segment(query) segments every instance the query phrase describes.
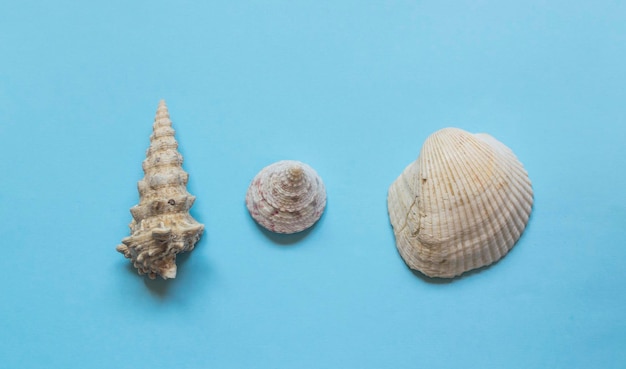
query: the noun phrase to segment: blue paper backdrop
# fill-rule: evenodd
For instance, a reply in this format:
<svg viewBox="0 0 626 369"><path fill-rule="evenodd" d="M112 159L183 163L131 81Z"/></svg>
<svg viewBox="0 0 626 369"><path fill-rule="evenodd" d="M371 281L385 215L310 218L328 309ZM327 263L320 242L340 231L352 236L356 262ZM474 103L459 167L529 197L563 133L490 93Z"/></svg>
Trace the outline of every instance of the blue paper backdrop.
<svg viewBox="0 0 626 369"><path fill-rule="evenodd" d="M519 368L622 368L626 366L626 235L625 155L626 123L626 3L622 1L127 1L5 1L0 4L0 245L0 368ZM398 256L386 208L386 189L415 157L428 134L447 126L489 133L513 149L528 170L535 190L535 206L527 231L509 255L493 266L449 282L431 280L412 273ZM190 178L189 191L198 197L192 213L207 229L196 250L180 260L178 279L151 281L139 276L114 247L128 234L129 208L139 200L136 189L157 103L162 97L167 100ZM312 165L324 179L328 192L328 209L317 226L303 236L279 237L263 232L250 218L243 202L248 183L261 168L280 159L297 159Z"/></svg>

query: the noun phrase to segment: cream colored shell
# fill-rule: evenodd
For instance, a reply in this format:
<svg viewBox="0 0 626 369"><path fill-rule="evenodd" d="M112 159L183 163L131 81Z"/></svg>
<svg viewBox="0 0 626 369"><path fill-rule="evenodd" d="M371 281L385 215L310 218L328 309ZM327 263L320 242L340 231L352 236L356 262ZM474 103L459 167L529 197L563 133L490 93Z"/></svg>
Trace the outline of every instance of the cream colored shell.
<svg viewBox="0 0 626 369"><path fill-rule="evenodd" d="M388 193L388 209L399 252L409 267L432 277L453 277L473 269L488 265L502 258L514 245L524 230L529 219L533 202L533 191L526 171L510 149L487 134L472 134L456 128L447 128L436 132L427 138L417 160L409 165L391 186Z"/></svg>
<svg viewBox="0 0 626 369"><path fill-rule="evenodd" d="M326 194L324 184L313 168L299 161L286 160L274 163L262 169L251 182L246 197L246 205L252 217L265 228L274 232L288 234L299 232L311 227L321 216L326 204Z"/></svg>
<svg viewBox="0 0 626 369"><path fill-rule="evenodd" d="M142 166L145 174L144 178L138 182L140 203L130 209L133 219L130 224L131 236L123 239L117 250L130 259L140 274L146 274L153 280L158 274L164 279L175 278L177 272L176 255L183 252L191 251L203 232L204 226L191 217L189 210L194 203L195 197L188 193L186 187L189 175L182 169L183 158L177 150L178 144L174 136L174 132L165 101L160 101L153 126L153 133L150 138L151 143Z"/></svg>

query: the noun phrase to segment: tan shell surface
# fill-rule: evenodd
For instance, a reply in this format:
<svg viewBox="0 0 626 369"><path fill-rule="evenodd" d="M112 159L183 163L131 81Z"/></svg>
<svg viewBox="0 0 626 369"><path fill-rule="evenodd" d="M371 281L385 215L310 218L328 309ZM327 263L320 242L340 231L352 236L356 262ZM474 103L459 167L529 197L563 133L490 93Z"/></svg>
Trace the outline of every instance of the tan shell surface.
<svg viewBox="0 0 626 369"><path fill-rule="evenodd" d="M388 209L399 253L410 268L420 271L427 276L452 278L467 271L494 263L508 253L524 231L530 216L533 202L533 193L530 180L524 167L509 148L487 134L472 134L456 128L447 128L436 132L427 138L417 160L409 165L390 187L388 194Z"/></svg>
<svg viewBox="0 0 626 369"><path fill-rule="evenodd" d="M326 204L326 194L324 185L321 179L314 169L302 162L290 160L283 160L270 165L262 169L253 179L248 189L246 197L246 205L252 217L265 228L273 232L288 234L299 232L311 227L321 216Z"/></svg>
<svg viewBox="0 0 626 369"><path fill-rule="evenodd" d="M176 254L191 251L203 233L204 227L188 213L196 198L187 192L188 175L182 168L183 158L177 150L178 145L165 102L160 101L153 126L153 133L150 138L151 142L142 165L145 175L138 183L140 199L139 204L130 209L133 219L130 224L131 235L123 239L116 249L132 262L140 274L146 274L153 279L158 275L165 279L175 277L177 272Z"/></svg>

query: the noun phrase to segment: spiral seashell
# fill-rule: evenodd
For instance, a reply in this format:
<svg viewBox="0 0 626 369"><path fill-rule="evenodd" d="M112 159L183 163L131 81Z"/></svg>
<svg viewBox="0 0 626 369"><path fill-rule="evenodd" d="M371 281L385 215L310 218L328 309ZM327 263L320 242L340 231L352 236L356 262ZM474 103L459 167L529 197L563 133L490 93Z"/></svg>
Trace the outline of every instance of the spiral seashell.
<svg viewBox="0 0 626 369"><path fill-rule="evenodd" d="M176 259L177 254L193 250L195 244L203 234L204 226L196 221L188 212L196 199L186 189L188 174L182 169L183 157L177 150L178 145L165 102L160 100L153 126L153 133L150 138L151 142L142 165L145 175L137 184L141 202L130 209L133 219L130 224L131 236L123 239L117 250L132 261L139 274L146 274L153 280L158 274L164 279L175 278L177 272Z"/></svg>
<svg viewBox="0 0 626 369"><path fill-rule="evenodd" d="M427 276L452 278L467 271L494 263L508 253L524 231L531 212L533 201L533 192L527 172L510 149L487 134L472 134L456 128L447 128L436 132L427 138L417 160L409 165L390 187L388 194L388 209L399 253L410 268L418 270Z"/></svg>
<svg viewBox="0 0 626 369"><path fill-rule="evenodd" d="M265 228L274 232L288 234L299 232L311 227L321 216L326 204L326 194L323 182L313 168L299 161L284 160L274 163L262 169L252 181L247 192L246 205L252 217Z"/></svg>

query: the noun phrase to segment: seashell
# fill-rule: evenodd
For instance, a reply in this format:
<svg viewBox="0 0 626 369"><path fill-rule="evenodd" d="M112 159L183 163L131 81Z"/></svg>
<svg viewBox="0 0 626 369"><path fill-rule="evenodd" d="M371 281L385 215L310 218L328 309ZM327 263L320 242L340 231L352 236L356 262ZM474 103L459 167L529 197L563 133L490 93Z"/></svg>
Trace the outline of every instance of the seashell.
<svg viewBox="0 0 626 369"><path fill-rule="evenodd" d="M138 183L140 199L139 204L130 209L133 219L130 224L131 236L123 239L117 250L132 261L139 274L146 274L153 280L158 274L164 279L175 278L177 270L176 261L177 254L193 250L194 246L203 233L204 226L196 221L188 212L196 199L186 189L188 175L182 168L183 158L177 150L178 145L165 102L160 100L153 126L153 133L150 138L151 142L142 165L145 175Z"/></svg>
<svg viewBox="0 0 626 369"><path fill-rule="evenodd" d="M452 278L470 270L494 263L508 253L524 231L531 212L533 201L533 192L527 172L510 149L488 134L472 134L457 128L447 128L436 132L427 138L416 161L410 164L390 187L388 194L388 210L399 253L410 268L418 270L427 276Z"/></svg>
<svg viewBox="0 0 626 369"><path fill-rule="evenodd" d="M264 168L254 177L247 191L246 204L251 216L263 227L274 232L288 234L299 232L311 227L321 216L326 204L326 194L323 182L313 168L299 161L286 160L274 163Z"/></svg>

